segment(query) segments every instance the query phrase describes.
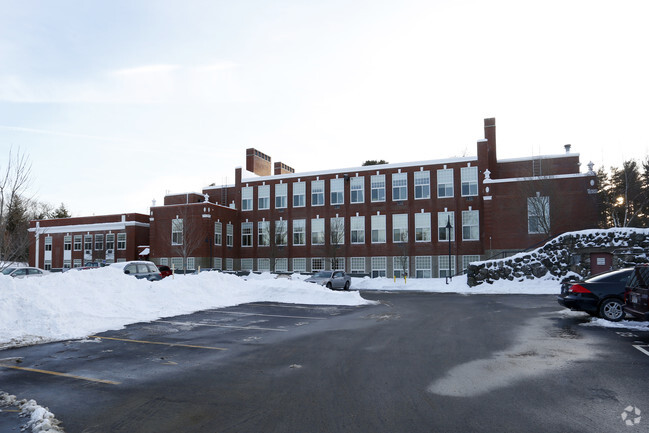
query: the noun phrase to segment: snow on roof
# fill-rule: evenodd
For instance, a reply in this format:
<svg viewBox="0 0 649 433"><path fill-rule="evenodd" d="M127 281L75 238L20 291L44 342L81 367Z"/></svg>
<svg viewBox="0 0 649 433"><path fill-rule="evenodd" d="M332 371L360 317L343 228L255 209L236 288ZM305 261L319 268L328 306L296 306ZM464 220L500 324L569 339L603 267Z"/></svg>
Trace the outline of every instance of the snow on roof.
<svg viewBox="0 0 649 433"><path fill-rule="evenodd" d="M543 155L523 157L503 159L498 159L498 163L504 163L517 162L544 159L566 158L567 157L578 157L581 155L578 153L565 153L561 154Z"/></svg>
<svg viewBox="0 0 649 433"><path fill-rule="evenodd" d="M569 178L590 177L594 175L586 173L575 173L573 174L552 175L544 176L518 177L516 178L492 179L484 179L482 183L487 184L502 183L517 182L534 181L546 179L564 179Z"/></svg>

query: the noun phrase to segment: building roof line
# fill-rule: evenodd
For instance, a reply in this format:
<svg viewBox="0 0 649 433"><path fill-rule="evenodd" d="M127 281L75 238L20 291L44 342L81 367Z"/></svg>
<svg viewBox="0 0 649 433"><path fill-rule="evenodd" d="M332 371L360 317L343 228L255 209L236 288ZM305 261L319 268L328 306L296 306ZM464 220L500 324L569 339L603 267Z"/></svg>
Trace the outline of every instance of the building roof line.
<svg viewBox="0 0 649 433"><path fill-rule="evenodd" d="M136 221L121 221L117 222L112 222L88 224L65 225L51 226L41 226L29 228L28 231L33 233L44 234L54 234L78 232L103 231L107 231L122 230L129 226L142 227L150 227L150 224Z"/></svg>
<svg viewBox="0 0 649 433"><path fill-rule="evenodd" d="M566 153L562 154L542 155L537 156L533 156L514 158L502 159L498 159L497 163L505 163L514 162L529 161L543 159L552 159L561 158L574 157L578 157L581 155L578 153Z"/></svg>
<svg viewBox="0 0 649 433"><path fill-rule="evenodd" d="M484 179L483 182L484 184L505 183L518 182L535 181L547 179L565 179L569 178L590 177L594 176L596 174L582 173L576 173L572 174L552 175L545 176L541 176L519 177L515 178L493 179Z"/></svg>

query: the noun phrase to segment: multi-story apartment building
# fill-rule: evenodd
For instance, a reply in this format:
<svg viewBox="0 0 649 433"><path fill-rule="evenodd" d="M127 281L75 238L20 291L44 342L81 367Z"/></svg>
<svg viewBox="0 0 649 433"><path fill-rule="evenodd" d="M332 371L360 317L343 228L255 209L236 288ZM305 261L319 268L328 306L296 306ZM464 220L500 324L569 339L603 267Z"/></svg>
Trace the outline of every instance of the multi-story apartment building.
<svg viewBox="0 0 649 433"><path fill-rule="evenodd" d="M579 155L570 152L570 145L561 154L503 160L497 160L495 119L484 119L485 138L477 141L477 156L335 169L300 173L280 161L272 165L270 156L255 149L246 150L246 169L251 173L244 178L242 168L235 168L235 185L205 187L202 192L167 195L162 206L153 206L148 219L150 256L153 261L179 268L213 267L225 270L284 271L307 272L335 268L378 276L442 277L460 272L469 262L528 248L557 234L596 226L596 177L591 165L588 172L580 173ZM39 252L45 248L40 238Z"/></svg>

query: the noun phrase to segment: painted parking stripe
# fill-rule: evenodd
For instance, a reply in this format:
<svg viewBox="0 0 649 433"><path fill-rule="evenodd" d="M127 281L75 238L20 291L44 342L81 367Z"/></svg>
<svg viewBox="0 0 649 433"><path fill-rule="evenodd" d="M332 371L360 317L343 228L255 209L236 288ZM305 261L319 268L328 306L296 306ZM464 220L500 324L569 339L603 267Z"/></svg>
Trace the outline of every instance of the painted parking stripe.
<svg viewBox="0 0 649 433"><path fill-rule="evenodd" d="M220 310L216 313L223 314L227 314L245 316L256 316L271 317L282 318L303 319L326 320L329 318L325 317L302 316L282 315L278 315L266 314L256 313L238 312L220 311Z"/></svg>
<svg viewBox="0 0 649 433"><path fill-rule="evenodd" d="M646 355L649 356L649 345L633 345L633 347L634 347Z"/></svg>
<svg viewBox="0 0 649 433"><path fill-rule="evenodd" d="M87 338L96 338L104 340L110 340L126 342L145 344L164 345L172 347L178 347L193 348L215 350L228 350L227 348L213 347L207 346L191 345L172 343L158 342L142 340L127 339L121 338L110 337L94 336L90 336Z"/></svg>
<svg viewBox="0 0 649 433"><path fill-rule="evenodd" d="M16 366L3 364L0 364L0 368L1 367L23 371L32 372L51 375L93 382L105 384L118 385L122 382L115 381L91 378L64 373L45 370L23 367Z"/></svg>
<svg viewBox="0 0 649 433"><path fill-rule="evenodd" d="M259 330L270 331L287 332L287 329L279 328L267 328L248 326L221 325L217 324L212 324L200 322L189 322L167 321L160 320L156 323L164 323L182 326L206 326L224 328L232 329L249 330Z"/></svg>

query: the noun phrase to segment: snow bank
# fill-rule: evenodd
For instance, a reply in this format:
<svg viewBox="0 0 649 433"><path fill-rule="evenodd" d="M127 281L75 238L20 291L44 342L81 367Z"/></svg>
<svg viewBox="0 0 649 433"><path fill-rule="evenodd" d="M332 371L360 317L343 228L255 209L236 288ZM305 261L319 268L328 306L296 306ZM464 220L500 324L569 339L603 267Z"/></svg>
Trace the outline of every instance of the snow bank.
<svg viewBox="0 0 649 433"><path fill-rule="evenodd" d="M370 303L357 292L332 291L320 286L298 280L276 279L269 274L256 276L247 281L236 276L214 272L205 272L198 275L181 275L155 282L137 279L111 267L98 269L52 274L39 278L17 279L0 275L0 349L10 347L52 341L83 338L98 332L120 328L131 323L146 321L213 308L220 308L244 303L264 301L291 303L347 305L360 305Z"/></svg>
<svg viewBox="0 0 649 433"><path fill-rule="evenodd" d="M4 392L0 392L0 413L3 407L10 406L14 406L20 409L20 416L30 418L26 424L21 430L31 429L32 433L59 433L65 431L59 426L60 422L55 418L54 414L50 412L48 408L45 408L39 405L33 400L28 400L24 399L20 400L15 396Z"/></svg>

